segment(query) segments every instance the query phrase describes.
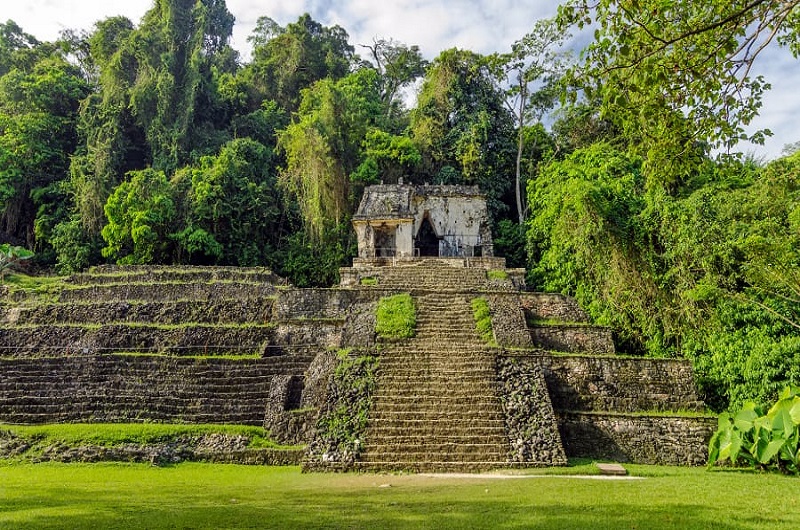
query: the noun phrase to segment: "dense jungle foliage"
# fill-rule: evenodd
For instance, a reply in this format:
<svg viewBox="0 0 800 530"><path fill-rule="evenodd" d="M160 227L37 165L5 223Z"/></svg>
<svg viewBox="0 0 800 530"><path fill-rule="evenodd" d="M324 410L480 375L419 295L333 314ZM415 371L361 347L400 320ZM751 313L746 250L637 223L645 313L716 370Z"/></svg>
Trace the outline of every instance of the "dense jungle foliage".
<svg viewBox="0 0 800 530"><path fill-rule="evenodd" d="M749 67L768 43L799 50L800 1L675 1L567 0L554 20L531 21L531 30L506 52L487 56L452 48L427 61L419 48L384 37L356 48L342 26L325 27L306 14L284 27L264 15L251 36L252 59L244 62L229 44L234 21L223 0L156 0L138 24L121 16L101 20L89 31L65 31L57 42L40 42L12 21L0 25L0 242L36 254L25 263L66 274L98 263L267 265L299 286L330 285L355 251L349 220L366 184L388 182L477 184L487 196L494 225L495 249L512 266L528 267L530 287L574 295L597 322L614 327L619 351L636 355L685 356L693 360L706 401L716 408L775 399L782 387L800 381L800 153L766 163L730 153L738 139L763 139L764 131L747 136L744 129L760 108L766 80L749 77ZM563 50L570 33L591 27L595 37L577 59Z"/></svg>

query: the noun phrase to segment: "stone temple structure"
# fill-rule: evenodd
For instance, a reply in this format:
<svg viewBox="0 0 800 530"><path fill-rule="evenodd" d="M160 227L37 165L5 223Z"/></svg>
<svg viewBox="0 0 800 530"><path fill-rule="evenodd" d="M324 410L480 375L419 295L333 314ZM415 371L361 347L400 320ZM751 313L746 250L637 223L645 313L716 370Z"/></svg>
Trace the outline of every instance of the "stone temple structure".
<svg viewBox="0 0 800 530"><path fill-rule="evenodd" d="M698 465L705 462L708 439L716 424L698 397L689 362L681 359L648 359L616 355L610 329L593 325L574 299L558 294L530 292L525 286L523 269L507 269L503 258L493 256L485 202L475 188L401 185L368 187L353 222L359 241L359 257L340 271L340 285L327 289L297 289L267 270L218 267L102 267L52 283L43 292L0 286L0 423L161 422L263 425L280 442L299 446L280 455L280 462L303 463L308 470L347 470L474 471L494 468L563 465L570 456L645 463ZM411 298L415 310L414 337L390 340L377 333L378 307L397 295ZM485 308L480 332L476 307ZM5 445L0 427L0 457Z"/></svg>
<svg viewBox="0 0 800 530"><path fill-rule="evenodd" d="M370 186L366 188L353 222L358 238L359 259L383 258L442 257L491 257L493 253L491 233L485 199L481 196L477 186L415 186L399 184Z"/></svg>

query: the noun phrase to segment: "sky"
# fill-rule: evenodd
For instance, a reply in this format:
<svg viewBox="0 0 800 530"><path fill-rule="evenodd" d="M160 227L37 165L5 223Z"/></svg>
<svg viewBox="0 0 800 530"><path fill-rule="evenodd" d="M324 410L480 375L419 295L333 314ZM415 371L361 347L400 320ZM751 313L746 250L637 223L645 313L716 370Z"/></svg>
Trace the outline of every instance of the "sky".
<svg viewBox="0 0 800 530"><path fill-rule="evenodd" d="M557 2L552 0L227 0L227 6L236 19L232 44L246 59L250 56L247 39L260 16L269 16L282 25L296 21L299 16L306 12L323 25L340 25L349 33L351 45L369 44L376 38L391 38L409 45L418 45L426 58L433 59L440 51L454 47L465 48L482 54L507 51L513 42L531 30L535 21L555 14ZM800 141L800 60L794 59L788 51L775 46L759 58L754 73L763 75L773 88L765 97L761 114L748 130L769 129L775 134L762 146L741 143L738 150L767 160L779 157L784 146ZM138 23L142 16L153 4L153 0L126 0L118 2L106 0L1 0L0 21L14 20L23 30L41 40L55 40L62 29L83 29L91 31L95 22L110 16L123 15Z"/></svg>

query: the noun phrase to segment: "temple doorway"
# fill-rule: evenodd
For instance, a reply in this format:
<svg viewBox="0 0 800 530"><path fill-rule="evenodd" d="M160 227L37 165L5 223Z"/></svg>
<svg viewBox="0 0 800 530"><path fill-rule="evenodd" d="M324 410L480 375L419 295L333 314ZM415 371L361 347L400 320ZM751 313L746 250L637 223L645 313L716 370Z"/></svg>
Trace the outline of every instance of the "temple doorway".
<svg viewBox="0 0 800 530"><path fill-rule="evenodd" d="M439 257L439 242L440 238L438 237L427 213L426 213L416 237L416 247L419 251L419 256L426 257Z"/></svg>

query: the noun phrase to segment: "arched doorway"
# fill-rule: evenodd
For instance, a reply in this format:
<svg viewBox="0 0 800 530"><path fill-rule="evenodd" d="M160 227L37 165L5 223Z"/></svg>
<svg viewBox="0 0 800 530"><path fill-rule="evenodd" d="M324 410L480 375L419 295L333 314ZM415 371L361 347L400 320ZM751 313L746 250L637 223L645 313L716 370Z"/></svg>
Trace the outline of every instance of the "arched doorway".
<svg viewBox="0 0 800 530"><path fill-rule="evenodd" d="M419 255L425 257L439 257L439 239L427 213L426 213L417 234L415 244L416 247L419 251Z"/></svg>

